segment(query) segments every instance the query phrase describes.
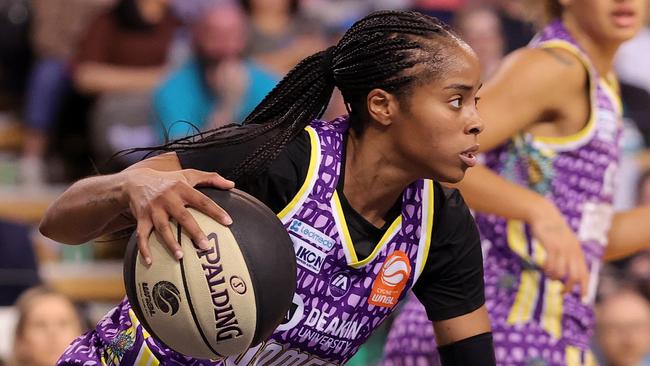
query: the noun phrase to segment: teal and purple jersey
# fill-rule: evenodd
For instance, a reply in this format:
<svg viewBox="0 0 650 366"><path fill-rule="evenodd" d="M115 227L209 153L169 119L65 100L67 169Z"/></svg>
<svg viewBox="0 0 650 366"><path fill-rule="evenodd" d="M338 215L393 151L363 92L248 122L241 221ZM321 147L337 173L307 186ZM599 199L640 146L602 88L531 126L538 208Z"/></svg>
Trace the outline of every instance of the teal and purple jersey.
<svg viewBox="0 0 650 366"><path fill-rule="evenodd" d="M563 284L559 281L548 279L540 269L546 255L541 245L532 237L530 228L521 221L508 220L492 215L477 215L476 221L481 233L485 264L486 303L492 324L496 358L499 365L560 366L595 365L595 359L589 348L594 322L593 305L599 272L613 214L612 202L615 176L619 157L619 140L621 132L621 104L614 84L598 75L589 59L561 22L557 21L549 25L531 41L530 47L563 49L575 55L589 72L590 116L584 127L577 133L564 137L543 137L521 132L485 156L485 162L488 167L509 180L542 194L556 205L578 236L591 274L587 298L582 300L577 288L568 294L562 296ZM437 359L431 323L423 316L425 310L414 297L395 320L386 347L383 366L397 365L434 364Z"/></svg>
<svg viewBox="0 0 650 366"><path fill-rule="evenodd" d="M330 122L314 121L306 129L310 137L311 153L307 176L298 192L284 209L278 214L293 242L298 266L297 275L297 288L292 305L284 321L268 339L243 354L214 361L188 358L171 350L146 332L135 316L126 299L106 316L94 330L77 339L66 351L57 365L209 365L213 366L258 365L341 365L351 358L361 345L394 309L395 305L404 298L422 272L431 243L434 211L434 183L429 180L417 180L407 187L402 196L401 214L396 217L370 255L363 259L358 259L336 188L340 177L344 139L349 124L345 117Z"/></svg>

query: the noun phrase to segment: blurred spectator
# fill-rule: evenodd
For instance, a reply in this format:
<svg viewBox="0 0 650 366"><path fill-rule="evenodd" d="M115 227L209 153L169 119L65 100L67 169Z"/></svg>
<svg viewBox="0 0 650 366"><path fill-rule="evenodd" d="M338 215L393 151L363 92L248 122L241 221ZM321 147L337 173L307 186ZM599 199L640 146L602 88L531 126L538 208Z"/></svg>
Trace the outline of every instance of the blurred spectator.
<svg viewBox="0 0 650 366"><path fill-rule="evenodd" d="M31 54L28 39L28 29L31 16L29 0L0 0L0 110L13 109L20 100L23 93L27 72L28 74L31 58Z"/></svg>
<svg viewBox="0 0 650 366"><path fill-rule="evenodd" d="M80 317L71 301L62 294L43 287L36 287L25 292L15 304L18 311L18 319L15 332L13 359L9 362L9 366L53 366L71 341L82 333L82 322Z"/></svg>
<svg viewBox="0 0 650 366"><path fill-rule="evenodd" d="M163 74L168 50L178 23L168 10L167 0L121 0L113 9L97 18L90 26L76 59L74 74L75 86L85 92L94 94L112 92L150 91L160 79Z"/></svg>
<svg viewBox="0 0 650 366"><path fill-rule="evenodd" d="M263 66L279 75L283 75L296 65L298 61L312 54L325 48L321 26L312 19L307 19L300 10L298 0L241 0L242 6L249 16L250 23L249 27L250 32L246 49L246 55L252 57Z"/></svg>
<svg viewBox="0 0 650 366"><path fill-rule="evenodd" d="M455 19L455 26L456 30L461 36L474 50L478 56L481 64L482 72L482 79L487 80L497 69L504 55L504 40L500 20L497 13L493 9L486 7L469 7L456 14Z"/></svg>
<svg viewBox="0 0 650 366"><path fill-rule="evenodd" d="M498 10L503 30L503 34L505 38L505 53L507 54L519 48L526 46L533 36L535 32L533 24L531 22L531 9L528 8L525 1L517 0L495 0ZM557 0L549 0L549 2L554 2ZM560 9L558 7L558 15Z"/></svg>
<svg viewBox="0 0 650 366"><path fill-rule="evenodd" d="M74 74L74 82L76 87L83 92L99 96L91 117L91 141L97 155L102 162L118 150L141 145L149 145L155 142L147 121L151 113L151 92L164 74L169 50L179 22L172 14L167 0L120 0L114 8L99 17L90 26L76 59Z"/></svg>
<svg viewBox="0 0 650 366"><path fill-rule="evenodd" d="M413 3L414 10L437 18L448 24L454 23L454 14L464 6L465 6L466 0L414 0Z"/></svg>
<svg viewBox="0 0 650 366"><path fill-rule="evenodd" d="M278 79L252 61L242 59L247 37L245 15L236 4L228 2L218 2L206 10L193 26L195 56L178 69L173 72L154 93L154 110L156 122L157 137L163 142L166 137L173 139L183 137L198 130L203 130L234 122L241 122L276 84Z"/></svg>
<svg viewBox="0 0 650 366"><path fill-rule="evenodd" d="M605 297L596 307L596 338L605 366L639 366L646 365L643 360L650 350L650 305L646 299L634 290L625 287L617 292Z"/></svg>
<svg viewBox="0 0 650 366"><path fill-rule="evenodd" d="M64 99L69 92L70 82L69 63L76 49L77 44L88 22L100 11L116 1L112 0L32 0L33 19L31 32L33 48L36 58L31 70L26 91L24 116L26 129L23 144L23 152L20 164L20 183L33 186L44 183L45 178L43 158L48 142L48 134L51 133Z"/></svg>
<svg viewBox="0 0 650 366"><path fill-rule="evenodd" d="M30 235L30 227L26 225L0 220L0 257L0 306L9 306L15 302L19 295L27 289L40 283L38 272L36 256Z"/></svg>

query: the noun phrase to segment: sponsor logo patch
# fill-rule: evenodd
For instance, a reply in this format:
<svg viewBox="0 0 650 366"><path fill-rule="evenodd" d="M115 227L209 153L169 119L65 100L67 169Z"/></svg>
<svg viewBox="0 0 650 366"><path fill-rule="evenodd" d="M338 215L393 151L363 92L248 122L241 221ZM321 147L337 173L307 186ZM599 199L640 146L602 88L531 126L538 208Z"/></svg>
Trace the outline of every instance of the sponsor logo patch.
<svg viewBox="0 0 650 366"><path fill-rule="evenodd" d="M351 280L348 274L344 272L340 272L333 275L330 279L329 286L330 294L335 298L339 298L344 296L347 294L351 284L350 283Z"/></svg>
<svg viewBox="0 0 650 366"><path fill-rule="evenodd" d="M330 237L306 223L299 220L294 219L289 226L289 231L295 233L303 239L319 247L328 251L332 249L335 243L334 239Z"/></svg>
<svg viewBox="0 0 650 366"><path fill-rule="evenodd" d="M389 255L385 260L378 275L374 280L371 293L368 302L369 304L382 307L392 307L396 305L400 296L404 289L411 273L411 266L407 254L402 251L397 250Z"/></svg>
<svg viewBox="0 0 650 366"><path fill-rule="evenodd" d="M298 265L316 274L319 274L326 257L326 253L325 253L311 245L300 239L291 235L292 242L293 241Z"/></svg>

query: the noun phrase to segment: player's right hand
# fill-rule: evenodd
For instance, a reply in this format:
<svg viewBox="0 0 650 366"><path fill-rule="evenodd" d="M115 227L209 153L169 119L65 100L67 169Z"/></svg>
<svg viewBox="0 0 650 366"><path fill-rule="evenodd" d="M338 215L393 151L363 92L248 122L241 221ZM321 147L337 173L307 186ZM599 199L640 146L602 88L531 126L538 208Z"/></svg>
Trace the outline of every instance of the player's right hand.
<svg viewBox="0 0 650 366"><path fill-rule="evenodd" d="M172 232L169 219L173 218L184 228L197 246L202 249L207 249L210 243L189 211L188 206L204 213L223 225L229 225L233 222L228 214L212 200L197 190L195 186L209 186L221 189L231 189L235 184L216 173L210 173L192 169L188 169L176 171L162 171L146 168L139 168L125 171L127 175L124 188L132 215L137 221L136 233L139 251L147 264L151 264L151 254L148 244L149 235L154 232L176 259L182 258L183 253L180 246Z"/></svg>
<svg viewBox="0 0 650 366"><path fill-rule="evenodd" d="M567 223L564 217L553 204L549 203L547 207L541 208L539 213L528 223L532 231L533 236L540 242L546 253L544 262L540 264L545 274L552 279L564 282L563 294L573 291L575 285L579 285L581 294L584 299L587 295L589 280L589 272L579 239Z"/></svg>

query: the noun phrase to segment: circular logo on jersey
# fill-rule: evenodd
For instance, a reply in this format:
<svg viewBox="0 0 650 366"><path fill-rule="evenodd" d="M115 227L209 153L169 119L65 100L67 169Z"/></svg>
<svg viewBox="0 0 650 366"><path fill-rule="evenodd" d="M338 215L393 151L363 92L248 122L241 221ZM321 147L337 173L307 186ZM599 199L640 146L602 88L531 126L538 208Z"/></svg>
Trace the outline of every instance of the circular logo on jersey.
<svg viewBox="0 0 650 366"><path fill-rule="evenodd" d="M408 278L410 271L408 262L406 262L406 259L399 256L394 256L387 259L382 268L381 275L381 282L385 285L389 287L394 287L401 283Z"/></svg>
<svg viewBox="0 0 650 366"><path fill-rule="evenodd" d="M283 320L279 326L275 329L282 331L288 330L296 326L303 317L304 313L304 303L302 299L299 294L294 293L292 303Z"/></svg>
<svg viewBox="0 0 650 366"><path fill-rule="evenodd" d="M351 285L351 280L349 276L346 272L339 272L330 277L329 287L330 293L334 298L339 298L345 296L348 292Z"/></svg>
<svg viewBox="0 0 650 366"><path fill-rule="evenodd" d="M235 292L241 295L245 294L247 289L245 282L239 277L237 276L232 276L230 279L230 285L234 292Z"/></svg>
<svg viewBox="0 0 650 366"><path fill-rule="evenodd" d="M179 309L181 300L180 296L180 292L175 285L167 281L160 281L154 285L152 292L154 303L159 310L172 316L176 314Z"/></svg>

